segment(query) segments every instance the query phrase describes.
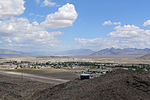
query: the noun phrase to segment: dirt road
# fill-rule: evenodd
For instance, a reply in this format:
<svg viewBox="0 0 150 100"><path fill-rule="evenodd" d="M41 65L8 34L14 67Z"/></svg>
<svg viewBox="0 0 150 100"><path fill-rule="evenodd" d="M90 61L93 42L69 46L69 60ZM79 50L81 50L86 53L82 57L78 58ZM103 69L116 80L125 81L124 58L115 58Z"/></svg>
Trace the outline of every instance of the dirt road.
<svg viewBox="0 0 150 100"><path fill-rule="evenodd" d="M23 73L19 72L14 72L1 70L0 73L2 75L4 75L14 77L19 77L23 79L26 78L24 79L34 80L32 81L37 81L45 83L55 84L55 85L67 82L70 80L60 79L52 77L48 76L50 77L41 76L32 74Z"/></svg>
<svg viewBox="0 0 150 100"><path fill-rule="evenodd" d="M39 92L47 88L51 88L59 84L64 83L71 80L75 79L77 76L74 74L69 72L59 71L59 72L51 70L24 70L6 69L0 69L0 100L34 100L32 97L34 93Z"/></svg>

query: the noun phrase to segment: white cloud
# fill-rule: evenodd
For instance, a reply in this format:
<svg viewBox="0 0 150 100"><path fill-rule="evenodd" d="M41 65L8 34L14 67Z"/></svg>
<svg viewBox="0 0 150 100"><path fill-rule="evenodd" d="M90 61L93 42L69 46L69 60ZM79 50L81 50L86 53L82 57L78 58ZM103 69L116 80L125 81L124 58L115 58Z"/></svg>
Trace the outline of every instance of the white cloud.
<svg viewBox="0 0 150 100"><path fill-rule="evenodd" d="M108 25L121 25L121 22L113 22L110 20L106 21L103 23L103 26Z"/></svg>
<svg viewBox="0 0 150 100"><path fill-rule="evenodd" d="M40 0L35 0L35 2L39 4L40 2Z"/></svg>
<svg viewBox="0 0 150 100"><path fill-rule="evenodd" d="M18 42L22 41L21 40L21 38L19 37L15 37L14 36L13 41Z"/></svg>
<svg viewBox="0 0 150 100"><path fill-rule="evenodd" d="M4 16L7 17L7 18L7 19L1 19L0 22L0 40L2 44L3 42L3 47L6 48L22 50L30 49L29 52L32 48L32 50L42 50L47 51L56 47L58 48L58 44L59 40L55 37L58 35L60 35L64 33L59 31L53 32L49 32L49 29L47 28L61 28L71 26L77 17L78 15L73 4L69 4L69 3L58 9L58 11L52 14L49 14L46 19L46 20L40 23L36 22L38 21L30 22L27 18L23 18L19 17L20 18L13 17L11 16L15 15L12 11L10 15L6 14L5 15L3 11L2 15L0 12L0 16L4 18ZM14 5L12 8L14 7L14 9L11 10L13 10L15 9ZM11 2L9 0L7 1ZM2 11L1 8L0 10ZM13 1L15 0L11 0ZM19 0L21 1L23 0ZM16 1L17 3L17 0ZM19 13L18 14L19 16Z"/></svg>
<svg viewBox="0 0 150 100"><path fill-rule="evenodd" d="M109 33L109 36L120 41L119 46L121 47L125 47L140 48L149 48L150 46L150 37L149 39L150 35L150 30L146 30L142 29L141 28L134 25L125 25L123 26L119 26L115 27L115 31Z"/></svg>
<svg viewBox="0 0 150 100"><path fill-rule="evenodd" d="M54 47L58 42L58 41L55 37L56 35L60 35L63 33L58 31L56 32L49 32L44 28L40 26L38 22L36 22L30 23L28 19L24 18L10 18L12 19L1 21L0 22L0 38L3 42L7 42L12 43L7 47L11 46L10 45L15 48L20 47L26 47L34 49L41 48L45 49L46 48L51 48L52 46ZM7 44L9 43L5 43Z"/></svg>
<svg viewBox="0 0 150 100"><path fill-rule="evenodd" d="M12 18L9 20L0 21L0 27L1 25L0 30L0 35L3 36L9 36L17 34L23 34L28 33L28 34L33 32L34 31L39 31L44 29L39 26L36 26L34 22L34 24L30 24L29 20L25 18Z"/></svg>
<svg viewBox="0 0 150 100"><path fill-rule="evenodd" d="M67 4L59 8L58 11L52 14L49 14L44 22L41 23L41 25L46 27L49 28L62 28L70 26L72 26L73 22L76 20L78 15L73 4L71 4L67 3Z"/></svg>
<svg viewBox="0 0 150 100"><path fill-rule="evenodd" d="M149 36L150 38L150 30L146 30L142 29L141 28L134 25L125 25L123 26L119 26L115 27L115 31L109 33L109 37L110 36L114 38L128 39L129 41L129 39L133 40L137 39L135 40L142 40L146 41L147 39L150 40Z"/></svg>
<svg viewBox="0 0 150 100"><path fill-rule="evenodd" d="M41 44L55 44L58 40L54 38L54 36L59 35L63 34L61 33L63 32L53 32L41 31L37 31L39 32L34 32L31 34L27 34L25 35L26 39L30 40L31 41L37 42Z"/></svg>
<svg viewBox="0 0 150 100"><path fill-rule="evenodd" d="M44 0L43 2L44 6L55 6L56 4L57 3L50 1L52 0Z"/></svg>
<svg viewBox="0 0 150 100"><path fill-rule="evenodd" d="M110 32L109 36L113 37L124 38L128 38L135 37L139 35L144 34L142 33L146 30L141 29L138 27L134 25L125 25L123 26L119 26L115 27L115 30L117 31L111 32Z"/></svg>
<svg viewBox="0 0 150 100"><path fill-rule="evenodd" d="M92 49L97 49L97 50L101 49L114 47L117 48L150 48L150 30L146 30L142 29L141 28L134 25L126 25L122 26L118 26L113 29L115 29L114 31L109 33L108 36L110 37L104 38L87 39L81 38L83 39L79 38L74 39L79 43L81 47L86 47Z"/></svg>
<svg viewBox="0 0 150 100"><path fill-rule="evenodd" d="M57 44L59 41L55 36L63 34L64 33L59 31L53 32L49 32L49 29L47 28L62 28L70 26L72 26L73 23L76 19L78 15L73 4L71 4L67 3L67 4L59 8L57 12L50 14L47 17L44 22L38 23L37 21L31 22L26 18L21 18L13 17L23 13L25 9L24 4L24 0L1 0L0 3L0 43L3 43L3 47L6 48L24 50L28 48L28 49L37 50L41 49L45 50L52 49L55 47L59 48ZM38 2L40 2L40 0L35 0Z"/></svg>
<svg viewBox="0 0 150 100"><path fill-rule="evenodd" d="M97 38L91 39L79 38L75 38L75 39L79 44L79 46L83 48L87 48L95 50L100 50L101 49L113 47L117 48L119 46L117 45L119 41L117 40L113 40L106 38Z"/></svg>
<svg viewBox="0 0 150 100"><path fill-rule="evenodd" d="M0 19L3 18L1 19L6 18L19 15L23 14L25 9L24 4L24 0L0 0Z"/></svg>
<svg viewBox="0 0 150 100"><path fill-rule="evenodd" d="M5 37L7 38L4 38L6 42L12 43L10 42L12 42L10 38L9 37Z"/></svg>
<svg viewBox="0 0 150 100"><path fill-rule="evenodd" d="M148 20L144 22L143 26L150 26L150 20Z"/></svg>

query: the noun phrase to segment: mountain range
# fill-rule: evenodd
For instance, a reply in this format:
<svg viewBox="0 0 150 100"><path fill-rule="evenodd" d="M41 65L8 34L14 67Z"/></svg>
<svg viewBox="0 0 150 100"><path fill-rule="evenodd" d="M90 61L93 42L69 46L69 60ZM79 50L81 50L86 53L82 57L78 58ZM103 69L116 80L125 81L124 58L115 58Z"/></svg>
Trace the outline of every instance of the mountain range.
<svg viewBox="0 0 150 100"><path fill-rule="evenodd" d="M95 52L89 49L76 49L64 51L56 52L22 52L13 50L5 49L0 49L0 55L15 56L27 56L25 55L30 56L35 56L33 55L40 56L38 55L42 56L43 54L43 56L52 55L61 55L74 56L78 56L89 55Z"/></svg>
<svg viewBox="0 0 150 100"><path fill-rule="evenodd" d="M12 56L23 55L25 53L18 51L6 49L0 49L0 55L5 55Z"/></svg>
<svg viewBox="0 0 150 100"><path fill-rule="evenodd" d="M146 60L150 60L150 53L145 55L144 55L138 58L141 59Z"/></svg>
<svg viewBox="0 0 150 100"><path fill-rule="evenodd" d="M74 50L69 50L56 53L56 55L68 55L72 56L76 55L77 56L82 56L89 55L95 52L96 51L93 51L89 49L72 49Z"/></svg>
<svg viewBox="0 0 150 100"><path fill-rule="evenodd" d="M144 55L150 53L150 49L148 48L143 49L131 48L123 48L125 49L116 48L118 49L114 48L108 48L101 50L93 53L93 54L90 55L92 56L105 56L118 55Z"/></svg>
<svg viewBox="0 0 150 100"><path fill-rule="evenodd" d="M13 50L5 49L0 49L0 55L15 56L30 55L60 55L75 56L110 56L125 55L143 55L150 54L150 49L148 48L143 49L131 48L126 48L122 49L118 48L107 48L105 49L104 49L97 51L96 52L89 49L76 49L64 51L52 53L53 52L29 52L31 53L17 51Z"/></svg>

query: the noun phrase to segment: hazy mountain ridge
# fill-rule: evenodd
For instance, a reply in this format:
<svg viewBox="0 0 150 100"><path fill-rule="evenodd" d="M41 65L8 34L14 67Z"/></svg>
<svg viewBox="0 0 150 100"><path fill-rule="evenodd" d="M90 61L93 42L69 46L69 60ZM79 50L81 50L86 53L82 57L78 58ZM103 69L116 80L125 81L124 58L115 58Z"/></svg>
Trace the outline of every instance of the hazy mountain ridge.
<svg viewBox="0 0 150 100"><path fill-rule="evenodd" d="M138 59L149 60L150 60L150 53L145 55L144 55L138 58Z"/></svg>
<svg viewBox="0 0 150 100"><path fill-rule="evenodd" d="M95 52L89 49L74 49L72 50L63 51L55 54L66 55L89 55Z"/></svg>
<svg viewBox="0 0 150 100"><path fill-rule="evenodd" d="M22 52L13 50L5 49L0 49L0 55L15 56L30 55L28 56L33 55L45 55L43 56L52 55L61 55L76 56L76 55L79 56L85 55L89 55L95 52L89 49L76 49L64 51L56 52Z"/></svg>
<svg viewBox="0 0 150 100"><path fill-rule="evenodd" d="M25 53L22 52L13 50L5 49L0 49L0 55L20 55Z"/></svg>
<svg viewBox="0 0 150 100"><path fill-rule="evenodd" d="M24 55L22 56L26 55L30 56L31 55L44 55L42 56L46 55L44 56L53 55L59 55L74 56L90 56L88 55L93 56L110 56L125 55L131 55L135 56L133 55L138 55L142 56L148 54L150 54L150 49L148 48L143 49L131 48L119 49L121 48L105 48L107 49L103 49L96 52L89 49L74 49L65 51L55 52L24 52L12 50L6 49L0 49L0 55L15 56L20 56Z"/></svg>
<svg viewBox="0 0 150 100"><path fill-rule="evenodd" d="M107 55L105 56L110 55L144 55L150 53L150 49L147 48L143 49L129 48L122 49L116 48L118 49L114 48L106 48L108 49L104 49L99 51L92 54L90 55L93 56L102 56Z"/></svg>

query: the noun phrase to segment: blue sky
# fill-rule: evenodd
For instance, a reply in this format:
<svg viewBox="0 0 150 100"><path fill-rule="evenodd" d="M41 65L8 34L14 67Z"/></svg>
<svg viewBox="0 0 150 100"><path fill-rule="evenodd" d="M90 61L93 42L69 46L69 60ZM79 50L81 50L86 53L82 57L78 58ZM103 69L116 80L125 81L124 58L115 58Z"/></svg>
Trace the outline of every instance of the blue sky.
<svg viewBox="0 0 150 100"><path fill-rule="evenodd" d="M8 1L2 0L0 3L0 26L1 24L0 33L0 48L11 49L15 50L28 52L33 51L62 51L72 49L78 49L82 48L91 49L96 51L101 49L114 47L117 48L150 48L150 12L149 14L150 5L149 7L150 1L148 0L6 0Z"/></svg>

